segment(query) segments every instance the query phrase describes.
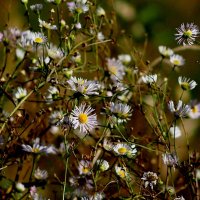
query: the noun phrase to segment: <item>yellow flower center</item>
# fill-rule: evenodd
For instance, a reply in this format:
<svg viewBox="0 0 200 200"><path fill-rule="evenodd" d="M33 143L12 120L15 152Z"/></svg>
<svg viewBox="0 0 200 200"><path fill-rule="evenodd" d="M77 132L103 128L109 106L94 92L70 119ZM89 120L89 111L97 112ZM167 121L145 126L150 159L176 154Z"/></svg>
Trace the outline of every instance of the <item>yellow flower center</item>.
<svg viewBox="0 0 200 200"><path fill-rule="evenodd" d="M82 171L85 175L86 174L89 172L89 168L87 167L83 167Z"/></svg>
<svg viewBox="0 0 200 200"><path fill-rule="evenodd" d="M39 153L40 152L39 148L32 148L32 152L35 153Z"/></svg>
<svg viewBox="0 0 200 200"><path fill-rule="evenodd" d="M121 154L125 154L127 151L128 150L124 147L122 147L118 149L118 152Z"/></svg>
<svg viewBox="0 0 200 200"><path fill-rule="evenodd" d="M184 90L189 90L190 89L189 84L188 82L182 82L181 84L181 88Z"/></svg>
<svg viewBox="0 0 200 200"><path fill-rule="evenodd" d="M87 114L83 113L81 113L78 118L80 123L84 124L88 122L88 118Z"/></svg>
<svg viewBox="0 0 200 200"><path fill-rule="evenodd" d="M110 73L116 75L117 75L117 67L115 66L110 66L109 69Z"/></svg>
<svg viewBox="0 0 200 200"><path fill-rule="evenodd" d="M184 32L184 36L189 38L190 37L192 36L192 31L190 29Z"/></svg>
<svg viewBox="0 0 200 200"><path fill-rule="evenodd" d="M197 113L199 111L197 106L195 106L191 109L193 113Z"/></svg>
<svg viewBox="0 0 200 200"><path fill-rule="evenodd" d="M124 170L120 170L118 173L121 178L124 178L125 176L125 171Z"/></svg>
<svg viewBox="0 0 200 200"><path fill-rule="evenodd" d="M34 42L35 40L35 43L43 43L44 42L43 38L39 37L35 38Z"/></svg>
<svg viewBox="0 0 200 200"><path fill-rule="evenodd" d="M173 63L173 64L178 66L179 64L180 66L180 60L176 59L178 60L174 60Z"/></svg>

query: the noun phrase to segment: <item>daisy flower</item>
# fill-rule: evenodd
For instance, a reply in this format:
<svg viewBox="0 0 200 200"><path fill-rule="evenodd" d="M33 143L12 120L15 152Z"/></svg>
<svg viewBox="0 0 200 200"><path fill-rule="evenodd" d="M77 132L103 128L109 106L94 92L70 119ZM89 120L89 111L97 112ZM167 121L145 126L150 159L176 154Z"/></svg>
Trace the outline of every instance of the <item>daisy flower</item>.
<svg viewBox="0 0 200 200"><path fill-rule="evenodd" d="M110 75L112 80L115 82L123 79L124 75L125 75L125 71L124 66L120 60L119 59L111 58L113 59L108 58L107 61L107 65L108 71Z"/></svg>
<svg viewBox="0 0 200 200"><path fill-rule="evenodd" d="M52 25L52 24L47 22L40 19L38 19L39 23L39 26L42 27L43 27L50 30L57 30L57 26L56 25Z"/></svg>
<svg viewBox="0 0 200 200"><path fill-rule="evenodd" d="M178 79L179 84L183 90L190 90L194 89L197 85L197 83L195 81L191 80L190 79L185 77L179 76Z"/></svg>
<svg viewBox="0 0 200 200"><path fill-rule="evenodd" d="M174 153L164 153L166 154L162 154L162 158L165 165L172 167L174 167L178 165L178 159L176 154Z"/></svg>
<svg viewBox="0 0 200 200"><path fill-rule="evenodd" d="M196 103L196 101L194 101L190 103L191 108L188 114L189 117L193 119L197 119L200 118L200 103Z"/></svg>
<svg viewBox="0 0 200 200"><path fill-rule="evenodd" d="M68 2L67 4L68 8L70 11L70 12L75 13L80 13L78 14L82 13L86 13L89 9L89 7L87 3L87 0L76 0L72 2Z"/></svg>
<svg viewBox="0 0 200 200"><path fill-rule="evenodd" d="M105 10L101 7L99 6L96 11L97 16L100 17L104 17L106 15Z"/></svg>
<svg viewBox="0 0 200 200"><path fill-rule="evenodd" d="M157 80L157 74L153 74L155 75L148 75L142 76L142 79L144 83L148 84L152 84L156 82Z"/></svg>
<svg viewBox="0 0 200 200"><path fill-rule="evenodd" d="M109 163L105 160L97 160L97 164L100 170L102 171L106 171L109 167Z"/></svg>
<svg viewBox="0 0 200 200"><path fill-rule="evenodd" d="M97 92L99 89L99 84L94 81L88 81L87 79L72 77L66 82L70 85L71 89L72 90L77 93L78 92L82 94L83 95L96 95L100 94Z"/></svg>
<svg viewBox="0 0 200 200"><path fill-rule="evenodd" d="M119 123L124 122L125 122L130 119L130 118L132 114L131 112L132 110L130 106L126 104L121 103L117 103L111 102L110 105L109 109L114 116L115 117L116 117Z"/></svg>
<svg viewBox="0 0 200 200"><path fill-rule="evenodd" d="M39 12L37 11L39 11L43 9L43 5L41 4L33 4L35 5L31 5L30 8L31 10Z"/></svg>
<svg viewBox="0 0 200 200"><path fill-rule="evenodd" d="M177 197L173 200L184 200L186 199L182 196L178 197Z"/></svg>
<svg viewBox="0 0 200 200"><path fill-rule="evenodd" d="M91 171L91 162L90 162L86 160L82 160L79 162L78 171L79 169L79 174L82 175L91 174L90 169Z"/></svg>
<svg viewBox="0 0 200 200"><path fill-rule="evenodd" d="M47 38L46 35L45 37L43 33L39 32L33 32L31 36L32 42L36 44L43 44L47 42Z"/></svg>
<svg viewBox="0 0 200 200"><path fill-rule="evenodd" d="M185 59L181 56L177 54L174 54L170 56L170 62L175 66L181 66L185 64Z"/></svg>
<svg viewBox="0 0 200 200"><path fill-rule="evenodd" d="M38 180L43 180L47 179L48 175L48 172L46 170L42 170L38 168L37 168L34 173L34 177Z"/></svg>
<svg viewBox="0 0 200 200"><path fill-rule="evenodd" d="M131 62L131 56L128 54L122 54L118 55L118 58L122 63L127 64Z"/></svg>
<svg viewBox="0 0 200 200"><path fill-rule="evenodd" d="M175 117L181 117L179 118L184 117L186 117L190 110L190 106L188 105L182 104L184 103L180 100L179 100L177 105L175 109L175 107L174 102L170 100L168 104L168 107L171 112L174 113Z"/></svg>
<svg viewBox="0 0 200 200"><path fill-rule="evenodd" d="M92 114L92 112L95 110L90 107L91 106L86 107L86 104L81 104L79 107L75 106L75 107L71 114L70 119L71 122L75 130L76 129L79 127L81 133L82 132L89 132L93 130L97 124L97 118L96 114Z"/></svg>
<svg viewBox="0 0 200 200"><path fill-rule="evenodd" d="M169 132L171 136L171 137L176 138L180 137L181 135L181 131L179 127L177 126L174 127L173 125L171 128L170 126Z"/></svg>
<svg viewBox="0 0 200 200"><path fill-rule="evenodd" d="M33 146L22 144L22 149L27 152L32 153L38 154L39 153L48 153L48 148L49 147L38 144L40 143L40 138L36 138L33 142Z"/></svg>
<svg viewBox="0 0 200 200"><path fill-rule="evenodd" d="M115 165L115 171L116 173L120 178L125 179L127 176L128 178L128 173L126 167L122 167Z"/></svg>
<svg viewBox="0 0 200 200"><path fill-rule="evenodd" d="M47 98L46 96L47 101L51 103L51 102L59 97L59 94L60 92L57 87L53 86L50 86L48 89L48 93Z"/></svg>
<svg viewBox="0 0 200 200"><path fill-rule="evenodd" d="M180 27L175 29L179 32L175 34L176 38L175 38L178 42L178 44L181 44L186 45L186 44L190 45L194 44L194 43L196 39L199 35L200 34L199 30L199 27L193 23L187 23L186 26L183 22Z"/></svg>
<svg viewBox="0 0 200 200"><path fill-rule="evenodd" d="M126 155L129 150L130 150L130 146L128 144L124 143L118 143L117 145L113 146L113 151L118 155Z"/></svg>
<svg viewBox="0 0 200 200"><path fill-rule="evenodd" d="M160 54L164 57L169 57L173 55L174 54L173 50L165 46L159 46L158 49Z"/></svg>
<svg viewBox="0 0 200 200"><path fill-rule="evenodd" d="M54 125L59 125L64 121L65 115L63 112L63 111L60 110L58 111L59 110L55 111L57 110L53 111L51 115L50 116L50 123Z"/></svg>
<svg viewBox="0 0 200 200"><path fill-rule="evenodd" d="M152 172L148 171L150 172L144 172L143 177L141 178L144 182L145 189L146 188L149 186L150 186L150 187L153 191L153 186L157 184L158 177L156 173Z"/></svg>
<svg viewBox="0 0 200 200"><path fill-rule="evenodd" d="M21 87L18 87L14 93L14 98L18 99L16 100L21 100L23 98L27 95L27 90Z"/></svg>

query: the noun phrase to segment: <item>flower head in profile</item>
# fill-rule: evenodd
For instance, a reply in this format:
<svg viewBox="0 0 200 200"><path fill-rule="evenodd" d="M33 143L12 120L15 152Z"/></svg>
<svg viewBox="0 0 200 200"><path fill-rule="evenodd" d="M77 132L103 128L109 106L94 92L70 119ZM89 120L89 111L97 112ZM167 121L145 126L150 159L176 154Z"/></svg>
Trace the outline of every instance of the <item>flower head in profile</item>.
<svg viewBox="0 0 200 200"><path fill-rule="evenodd" d="M144 182L145 189L146 188L149 186L150 186L150 187L153 191L153 187L157 184L158 177L156 173L152 172L148 171L150 172L144 172L143 177L141 178Z"/></svg>
<svg viewBox="0 0 200 200"><path fill-rule="evenodd" d="M74 128L75 129L79 128L80 130L80 132L89 132L93 130L97 124L97 118L96 114L92 114L93 111L95 110L85 104L81 104L79 107L75 106L75 107L72 111L70 116L70 120Z"/></svg>
<svg viewBox="0 0 200 200"><path fill-rule="evenodd" d="M125 122L129 120L132 114L131 112L132 110L130 106L126 104L122 103L117 103L111 102L109 108L110 112L112 113L113 117L115 117L118 123L120 123Z"/></svg>
<svg viewBox="0 0 200 200"><path fill-rule="evenodd" d="M43 9L43 5L41 4L33 4L35 5L31 5L30 8L32 10L37 12Z"/></svg>
<svg viewBox="0 0 200 200"><path fill-rule="evenodd" d="M194 89L197 85L197 84L194 80L190 80L190 79L185 77L179 76L178 79L179 84L183 90L190 90Z"/></svg>
<svg viewBox="0 0 200 200"><path fill-rule="evenodd" d="M199 35L200 34L199 29L199 27L193 23L187 23L186 26L183 22L180 27L175 29L179 32L175 34L176 38L175 38L178 42L178 44L189 45L193 45L196 39Z"/></svg>
<svg viewBox="0 0 200 200"><path fill-rule="evenodd" d="M173 50L165 46L159 46L158 49L160 54L164 57L169 57L173 55L174 54Z"/></svg>
<svg viewBox="0 0 200 200"><path fill-rule="evenodd" d="M27 94L27 90L21 87L18 87L14 93L14 98L18 100L20 100L26 96Z"/></svg>
<svg viewBox="0 0 200 200"><path fill-rule="evenodd" d="M46 100L50 103L54 101L52 100L56 100L59 96L60 91L59 90L58 88L54 86L50 86L48 89L48 93L46 97Z"/></svg>
<svg viewBox="0 0 200 200"><path fill-rule="evenodd" d="M51 113L50 117L49 122L50 120L50 124L55 125L56 125L56 126L61 124L62 123L63 123L65 116L64 112L60 110L55 110Z"/></svg>
<svg viewBox="0 0 200 200"><path fill-rule="evenodd" d="M129 64L131 61L131 56L128 54L120 54L119 56L118 54L118 59L124 64Z"/></svg>
<svg viewBox="0 0 200 200"><path fill-rule="evenodd" d="M142 79L144 83L148 84L152 85L150 84L156 83L157 79L157 74L153 74L155 75L148 75L142 76Z"/></svg>
<svg viewBox="0 0 200 200"><path fill-rule="evenodd" d="M96 11L97 16L100 17L104 17L106 15L105 10L101 7L99 6Z"/></svg>
<svg viewBox="0 0 200 200"><path fill-rule="evenodd" d="M184 103L180 100L179 100L177 105L175 109L175 107L174 102L170 100L168 104L169 109L173 114L174 112L175 117L180 117L178 118L186 117L190 110L190 106L188 105L182 104Z"/></svg>
<svg viewBox="0 0 200 200"><path fill-rule="evenodd" d="M173 200L184 200L186 199L182 196L178 196L180 197L177 197Z"/></svg>
<svg viewBox="0 0 200 200"><path fill-rule="evenodd" d="M48 172L46 170L42 170L39 168L37 168L34 173L34 177L38 180L43 180L47 179L48 175Z"/></svg>
<svg viewBox="0 0 200 200"><path fill-rule="evenodd" d="M113 59L109 58L107 60L107 68L111 78L114 82L122 80L125 74L125 68L121 61L119 59L111 58Z"/></svg>
<svg viewBox="0 0 200 200"><path fill-rule="evenodd" d="M76 13L80 13L78 14L85 13L89 10L89 6L88 5L87 0L74 0L73 2L69 2L67 3L68 9L71 11L69 12Z"/></svg>
<svg viewBox="0 0 200 200"><path fill-rule="evenodd" d="M57 30L57 26L56 25L52 25L52 24L40 19L38 19L39 23L39 26L42 27L43 27L50 30Z"/></svg>
<svg viewBox="0 0 200 200"><path fill-rule="evenodd" d="M100 159L101 160L97 160L97 164L99 168L101 171L105 171L109 168L109 164L106 160Z"/></svg>
<svg viewBox="0 0 200 200"><path fill-rule="evenodd" d="M174 54L170 56L170 62L175 66L181 66L185 64L185 59L181 56L177 54Z"/></svg>
<svg viewBox="0 0 200 200"><path fill-rule="evenodd" d="M86 79L81 78L77 78L72 76L67 82L70 86L72 91L73 90L75 93L79 93L85 96L86 95L96 95L100 94L98 92L99 88L99 84L94 81L89 81Z"/></svg>
<svg viewBox="0 0 200 200"><path fill-rule="evenodd" d="M178 164L178 160L177 156L174 152L172 153L168 153L162 154L162 158L165 165L172 167L176 167Z"/></svg>
<svg viewBox="0 0 200 200"><path fill-rule="evenodd" d="M191 107L189 112L188 115L189 117L193 119L197 119L200 118L200 103L198 103L195 101L191 101L190 106Z"/></svg>
<svg viewBox="0 0 200 200"><path fill-rule="evenodd" d="M27 152L32 153L38 154L41 153L48 153L48 146L46 146L40 145L40 138L36 138L33 142L33 146L22 144L22 149Z"/></svg>

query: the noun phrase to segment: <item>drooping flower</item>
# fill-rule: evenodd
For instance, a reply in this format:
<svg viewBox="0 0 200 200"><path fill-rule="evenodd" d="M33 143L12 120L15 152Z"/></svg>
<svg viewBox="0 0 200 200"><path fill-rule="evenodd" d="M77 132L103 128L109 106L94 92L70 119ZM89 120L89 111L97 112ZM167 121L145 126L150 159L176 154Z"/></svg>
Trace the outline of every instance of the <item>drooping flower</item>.
<svg viewBox="0 0 200 200"><path fill-rule="evenodd" d="M175 38L178 42L178 44L181 44L186 45L186 44L190 45L194 44L194 43L196 39L199 35L200 34L199 30L199 27L193 23L187 23L186 26L183 22L180 27L175 29L179 32L175 34L176 38Z"/></svg>
<svg viewBox="0 0 200 200"><path fill-rule="evenodd" d="M98 17L104 17L106 13L105 14L105 10L101 7L99 6L96 11Z"/></svg>
<svg viewBox="0 0 200 200"><path fill-rule="evenodd" d="M190 106L188 105L182 104L184 103L180 100L179 100L177 105L175 109L175 107L174 102L170 100L168 104L169 109L173 114L174 112L175 117L181 117L179 118L186 117L190 110Z"/></svg>
<svg viewBox="0 0 200 200"><path fill-rule="evenodd" d="M51 103L52 102L54 101L52 100L56 100L59 96L60 91L59 91L57 87L53 86L50 86L48 89L48 93L46 97L47 102Z"/></svg>
<svg viewBox="0 0 200 200"><path fill-rule="evenodd" d="M158 49L160 54L164 57L169 57L173 55L174 54L173 50L165 46L159 46Z"/></svg>
<svg viewBox="0 0 200 200"><path fill-rule="evenodd" d="M158 177L156 173L152 172L148 171L150 172L144 172L143 177L141 178L144 182L145 189L146 188L149 186L150 186L150 187L153 191L153 187L157 184Z"/></svg>
<svg viewBox="0 0 200 200"><path fill-rule="evenodd" d="M183 90L190 90L194 89L197 85L197 84L194 80L190 80L190 79L185 77L179 76L178 79L179 84Z"/></svg>
<svg viewBox="0 0 200 200"><path fill-rule="evenodd" d="M170 62L175 66L181 66L185 64L185 59L181 56L177 54L174 54L170 56Z"/></svg>
<svg viewBox="0 0 200 200"><path fill-rule="evenodd" d="M86 104L81 104L79 107L75 106L75 107L71 113L70 120L74 128L75 129L79 128L80 130L80 132L89 132L93 130L97 124L97 118L96 114L92 114L92 112L95 110L90 107L91 106L86 107Z"/></svg>
<svg viewBox="0 0 200 200"><path fill-rule="evenodd" d="M102 171L106 171L109 167L109 163L105 160L104 160L100 159L102 160L97 160L97 164L100 170Z"/></svg>

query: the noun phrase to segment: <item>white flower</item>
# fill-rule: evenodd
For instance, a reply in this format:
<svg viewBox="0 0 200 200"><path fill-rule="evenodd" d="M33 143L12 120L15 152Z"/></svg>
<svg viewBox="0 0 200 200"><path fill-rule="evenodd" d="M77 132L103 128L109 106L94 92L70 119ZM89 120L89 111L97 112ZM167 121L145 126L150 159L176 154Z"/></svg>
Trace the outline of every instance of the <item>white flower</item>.
<svg viewBox="0 0 200 200"><path fill-rule="evenodd" d="M46 98L49 103L51 103L51 102L59 97L59 93L60 93L57 87L53 86L50 86L48 89L48 94Z"/></svg>
<svg viewBox="0 0 200 200"><path fill-rule="evenodd" d="M197 119L200 118L200 103L196 103L192 102L191 104L191 108L188 114L189 117L193 119Z"/></svg>
<svg viewBox="0 0 200 200"><path fill-rule="evenodd" d="M175 66L181 66L185 64L185 59L181 56L177 54L174 54L170 56L170 62Z"/></svg>
<svg viewBox="0 0 200 200"><path fill-rule="evenodd" d="M78 14L82 13L86 13L89 9L89 7L87 3L87 0L75 0L72 2L68 2L67 5L69 9L72 13L80 13Z"/></svg>
<svg viewBox="0 0 200 200"><path fill-rule="evenodd" d="M176 138L180 137L181 135L181 131L179 127L177 126L174 127L173 125L172 128L171 126L169 130L171 137Z"/></svg>
<svg viewBox="0 0 200 200"><path fill-rule="evenodd" d="M176 38L174 39L178 40L178 44L181 44L186 45L186 44L190 45L194 44L194 43L196 39L199 35L200 34L199 29L199 27L193 23L187 23L186 26L183 22L180 27L175 29L179 32L175 34Z"/></svg>
<svg viewBox="0 0 200 200"><path fill-rule="evenodd" d="M32 5L31 4L30 9L34 11L38 11L43 9L43 5L41 4L33 4L35 5Z"/></svg>
<svg viewBox="0 0 200 200"><path fill-rule="evenodd" d="M110 105L109 109L113 115L113 117L116 117L119 123L125 122L130 119L130 118L132 114L131 112L132 110L130 106L126 104L121 103L117 103L111 102Z"/></svg>
<svg viewBox="0 0 200 200"><path fill-rule="evenodd" d="M186 199L182 196L178 197L177 197L173 200L184 200Z"/></svg>
<svg viewBox="0 0 200 200"><path fill-rule="evenodd" d="M100 170L102 171L106 171L109 167L109 163L105 160L104 160L100 159L102 160L97 160L97 164Z"/></svg>
<svg viewBox="0 0 200 200"><path fill-rule="evenodd" d="M23 59L25 55L25 51L21 48L17 48L16 51L16 57L20 60L22 60Z"/></svg>
<svg viewBox="0 0 200 200"><path fill-rule="evenodd" d="M183 90L190 90L194 89L197 85L197 83L195 81L191 80L190 79L185 77L179 76L178 79L179 84Z"/></svg>
<svg viewBox="0 0 200 200"><path fill-rule="evenodd" d="M122 167L115 165L115 171L118 176L123 179L127 178L128 177L128 173L126 167Z"/></svg>
<svg viewBox="0 0 200 200"><path fill-rule="evenodd" d="M113 58L112 59L108 58L107 61L107 65L108 71L110 74L111 78L114 82L122 80L125 74L125 71L124 66L120 60Z"/></svg>
<svg viewBox="0 0 200 200"><path fill-rule="evenodd" d="M75 130L76 129L79 127L81 133L82 132L89 132L93 130L97 124L97 118L96 114L90 114L95 110L90 107L91 106L86 107L86 104L81 104L79 107L75 106L75 107L71 114L70 119L71 122Z"/></svg>
<svg viewBox="0 0 200 200"><path fill-rule="evenodd" d="M169 57L174 54L173 50L165 46L159 46L158 49L159 49L159 53L164 57Z"/></svg>
<svg viewBox="0 0 200 200"><path fill-rule="evenodd" d="M73 56L71 58L72 62L74 62L78 64L82 63L81 62L81 54L79 52L75 52Z"/></svg>
<svg viewBox="0 0 200 200"><path fill-rule="evenodd" d="M97 38L99 41L103 41L105 38L105 37L102 32L98 32L97 34Z"/></svg>
<svg viewBox="0 0 200 200"><path fill-rule="evenodd" d="M26 96L27 94L27 90L21 87L18 87L14 93L14 97L19 100L20 100Z"/></svg>
<svg viewBox="0 0 200 200"><path fill-rule="evenodd" d="M146 189L149 185L150 187L153 191L153 186L157 184L158 177L156 173L152 172L148 171L150 172L144 172L143 177L141 178L144 182L145 187Z"/></svg>
<svg viewBox="0 0 200 200"><path fill-rule="evenodd" d="M82 175L91 174L90 169L91 171L91 162L90 162L86 160L82 160L79 162L78 171L79 169L79 174Z"/></svg>
<svg viewBox="0 0 200 200"><path fill-rule="evenodd" d="M32 153L38 154L39 153L46 153L48 152L48 148L47 146L43 146L38 143L40 143L40 139L38 138L36 138L33 142L33 146L22 144L22 149L27 152Z"/></svg>
<svg viewBox="0 0 200 200"><path fill-rule="evenodd" d="M135 144L131 144L129 150L127 152L126 156L129 158L134 158L137 152L137 150Z"/></svg>
<svg viewBox="0 0 200 200"><path fill-rule="evenodd" d="M47 42L47 37L43 35L45 34L38 32L33 32L31 35L31 39L33 43L38 44L43 44Z"/></svg>
<svg viewBox="0 0 200 200"><path fill-rule="evenodd" d="M168 104L169 109L173 114L174 112L175 117L180 117L180 118L182 117L186 117L190 110L190 106L188 105L182 104L184 103L180 100L179 100L176 108L175 109L174 102L170 100Z"/></svg>
<svg viewBox="0 0 200 200"><path fill-rule="evenodd" d="M51 43L49 47L47 47L47 52L49 57L55 60L61 59L64 55L61 49L52 44Z"/></svg>
<svg viewBox="0 0 200 200"><path fill-rule="evenodd" d="M98 7L96 11L98 17L102 17L106 15L104 14L106 14L104 9L102 7Z"/></svg>
<svg viewBox="0 0 200 200"><path fill-rule="evenodd" d="M82 27L81 23L79 22L75 24L76 29L81 29Z"/></svg>
<svg viewBox="0 0 200 200"><path fill-rule="evenodd" d="M89 200L103 200L105 198L105 194L102 192L97 192L99 193L95 193L94 195L89 198Z"/></svg>
<svg viewBox="0 0 200 200"><path fill-rule="evenodd" d="M24 192L26 188L25 187L22 183L18 182L15 184L16 189L20 192Z"/></svg>
<svg viewBox="0 0 200 200"><path fill-rule="evenodd" d="M39 26L42 27L46 28L47 29L53 30L57 30L57 26L56 25L52 25L52 24L47 22L40 19L38 19L39 23Z"/></svg>
<svg viewBox="0 0 200 200"><path fill-rule="evenodd" d="M174 167L178 165L178 160L177 156L174 152L172 153L168 153L162 154L162 158L165 165L172 167Z"/></svg>
<svg viewBox="0 0 200 200"><path fill-rule="evenodd" d="M113 146L113 148L114 152L118 155L126 155L129 150L130 150L130 146L128 144L124 143L118 143L117 145Z"/></svg>
<svg viewBox="0 0 200 200"><path fill-rule="evenodd" d="M148 75L142 76L142 79L144 83L149 84L155 83L157 80L157 74L153 74L155 75Z"/></svg>
<svg viewBox="0 0 200 200"><path fill-rule="evenodd" d="M48 172L46 170L42 170L38 168L37 168L34 173L34 177L38 180L43 180L47 179L48 175Z"/></svg>
<svg viewBox="0 0 200 200"><path fill-rule="evenodd" d="M65 113L64 115L63 111L55 111L57 110L53 111L53 112L50 116L50 123L57 126L58 125L59 125L64 121Z"/></svg>
<svg viewBox="0 0 200 200"><path fill-rule="evenodd" d="M71 76L70 80L67 81L71 88L71 90L75 91L76 93L78 92L82 94L83 95L96 95L100 94L97 92L99 89L99 84L94 81L88 81L87 79L72 77Z"/></svg>
<svg viewBox="0 0 200 200"><path fill-rule="evenodd" d="M118 58L122 63L127 64L131 62L131 56L128 54L122 54L118 55Z"/></svg>

